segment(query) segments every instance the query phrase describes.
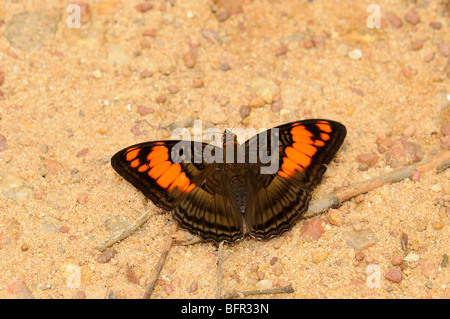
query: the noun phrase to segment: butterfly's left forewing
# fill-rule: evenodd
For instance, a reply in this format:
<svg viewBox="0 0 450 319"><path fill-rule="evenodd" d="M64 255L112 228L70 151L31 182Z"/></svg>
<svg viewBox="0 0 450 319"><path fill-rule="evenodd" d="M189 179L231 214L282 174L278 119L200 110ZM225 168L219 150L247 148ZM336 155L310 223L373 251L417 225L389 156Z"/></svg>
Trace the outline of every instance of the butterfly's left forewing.
<svg viewBox="0 0 450 319"><path fill-rule="evenodd" d="M232 242L243 237L243 217L237 213L237 206L229 201L230 195L229 190L218 163L206 160L202 155L215 153L213 146L205 143L181 141L157 141L138 144L127 148L114 155L111 160L112 167L125 179L138 189L156 205L168 211L172 211L174 218L180 226L201 237L205 240L213 240L217 242L224 240Z"/></svg>

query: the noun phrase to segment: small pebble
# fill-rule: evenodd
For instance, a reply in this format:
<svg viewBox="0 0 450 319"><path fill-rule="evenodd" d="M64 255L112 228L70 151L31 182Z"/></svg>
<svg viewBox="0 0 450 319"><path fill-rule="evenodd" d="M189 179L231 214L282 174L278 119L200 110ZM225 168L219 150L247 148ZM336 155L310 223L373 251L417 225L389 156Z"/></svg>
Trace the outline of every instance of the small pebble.
<svg viewBox="0 0 450 319"><path fill-rule="evenodd" d="M137 110L138 114L142 115L143 116L147 115L148 114L154 113L154 109L150 107L148 107L144 105L139 105L141 106L138 106Z"/></svg>
<svg viewBox="0 0 450 319"><path fill-rule="evenodd" d="M165 283L164 288L165 291L167 295L169 295L173 293L173 288L169 283Z"/></svg>
<svg viewBox="0 0 450 319"><path fill-rule="evenodd" d="M63 227L62 225L59 229L59 232L63 233L67 233L69 232L69 228L68 227L63 225Z"/></svg>
<svg viewBox="0 0 450 319"><path fill-rule="evenodd" d="M438 184L434 184L431 188L432 191L435 192L441 192L442 190L442 186Z"/></svg>
<svg viewBox="0 0 450 319"><path fill-rule="evenodd" d="M173 94L176 94L179 90L179 88L178 87L174 85L170 85L168 88L169 92Z"/></svg>
<svg viewBox="0 0 450 319"><path fill-rule="evenodd" d="M305 241L316 240L318 240L323 234L325 232L323 220L315 218L314 218L307 220L302 226L300 230L300 238Z"/></svg>
<svg viewBox="0 0 450 319"><path fill-rule="evenodd" d="M152 72L148 70L145 70L141 72L140 75L141 78L148 78L153 76L153 72Z"/></svg>
<svg viewBox="0 0 450 319"><path fill-rule="evenodd" d="M445 148L450 149L450 135L448 135L444 137L441 141L442 146Z"/></svg>
<svg viewBox="0 0 450 319"><path fill-rule="evenodd" d="M152 9L153 8L153 4L148 2L143 2L135 6L136 10L140 12L144 13Z"/></svg>
<svg viewBox="0 0 450 319"><path fill-rule="evenodd" d="M274 256L276 257L274 257L270 260L269 264L272 266L278 261L278 257Z"/></svg>
<svg viewBox="0 0 450 319"><path fill-rule="evenodd" d="M428 225L426 221L424 220L418 220L416 223L416 227L418 231L424 231L426 230Z"/></svg>
<svg viewBox="0 0 450 319"><path fill-rule="evenodd" d="M338 226L342 224L343 218L343 213L338 209L331 209L328 213L328 222L333 225Z"/></svg>
<svg viewBox="0 0 450 319"><path fill-rule="evenodd" d="M136 274L132 267L129 267L126 272L126 276L128 281L135 284L139 285L139 278Z"/></svg>
<svg viewBox="0 0 450 319"><path fill-rule="evenodd" d="M257 287L262 290L267 289L271 289L273 287L273 283L272 280L268 279L263 279L265 280L261 280L258 282L256 284Z"/></svg>
<svg viewBox="0 0 450 319"><path fill-rule="evenodd" d="M440 221L434 221L431 223L432 227L436 230L440 230L444 227L444 223L443 222L439 220Z"/></svg>
<svg viewBox="0 0 450 319"><path fill-rule="evenodd" d="M279 100L274 102L271 105L271 110L274 112L279 112L283 107L283 105L282 101Z"/></svg>
<svg viewBox="0 0 450 319"><path fill-rule="evenodd" d="M312 254L312 262L316 264L320 263L321 262L326 260L328 256L328 253L326 251L322 250L317 250L319 251L314 251Z"/></svg>
<svg viewBox="0 0 450 319"><path fill-rule="evenodd" d="M394 257L391 260L391 264L395 266L397 266L401 264L402 264L403 260L402 256L398 255Z"/></svg>
<svg viewBox="0 0 450 319"><path fill-rule="evenodd" d="M196 62L196 56L193 51L188 51L190 52L184 54L183 56L183 60L186 67L188 68L192 68L195 66Z"/></svg>
<svg viewBox="0 0 450 319"><path fill-rule="evenodd" d="M398 28L402 27L403 23L401 19L394 13L390 11L388 11L386 15L388 20L394 28Z"/></svg>
<svg viewBox="0 0 450 319"><path fill-rule="evenodd" d="M423 41L419 40L420 41L413 42L411 45L411 49L416 51L421 49L423 46Z"/></svg>
<svg viewBox="0 0 450 319"><path fill-rule="evenodd" d="M420 181L421 175L422 174L418 171L415 171L412 175L413 182L414 181Z"/></svg>
<svg viewBox="0 0 450 319"><path fill-rule="evenodd" d="M442 23L440 22L433 21L429 24L433 29L440 30L442 27Z"/></svg>
<svg viewBox="0 0 450 319"><path fill-rule="evenodd" d="M309 49L313 48L314 46L314 42L311 40L307 40L306 42L305 40L303 44L304 48Z"/></svg>
<svg viewBox="0 0 450 319"><path fill-rule="evenodd" d="M157 33L155 29L146 29L148 30L144 30L143 35L144 36L156 37L157 35Z"/></svg>
<svg viewBox="0 0 450 319"><path fill-rule="evenodd" d="M102 253L101 253L97 259L97 262L102 263L107 263L115 256L117 252L115 249L111 248L108 249Z"/></svg>
<svg viewBox="0 0 450 319"><path fill-rule="evenodd" d="M244 119L248 117L250 115L251 111L251 107L248 105L245 104L240 106L240 110L239 111L242 119Z"/></svg>
<svg viewBox="0 0 450 319"><path fill-rule="evenodd" d="M378 160L378 156L376 154L372 153L362 153L364 154L359 154L355 160L361 164L358 167L359 169L363 171L368 169L369 168L370 168L377 164Z"/></svg>
<svg viewBox="0 0 450 319"><path fill-rule="evenodd" d="M275 50L275 55L278 56L285 55L287 53L288 49L288 47L284 44L282 45Z"/></svg>
<svg viewBox="0 0 450 319"><path fill-rule="evenodd" d="M440 129L441 133L445 136L450 135L450 124L445 124L443 125L442 125Z"/></svg>
<svg viewBox="0 0 450 319"><path fill-rule="evenodd" d="M231 68L230 64L226 62L222 62L224 63L221 63L220 68L220 70L225 72L230 70Z"/></svg>
<svg viewBox="0 0 450 319"><path fill-rule="evenodd" d="M357 261L361 261L364 260L365 256L366 255L362 252L358 252L355 254L355 258Z"/></svg>
<svg viewBox="0 0 450 319"><path fill-rule="evenodd" d="M431 62L434 58L434 55L435 54L431 53L424 56L424 62L429 63L427 62Z"/></svg>
<svg viewBox="0 0 450 319"><path fill-rule="evenodd" d="M25 243L21 245L21 250L25 252L26 251L29 249L28 245Z"/></svg>
<svg viewBox="0 0 450 319"><path fill-rule="evenodd" d="M448 266L448 255L446 254L445 253L442 257L442 259L440 265L441 268L444 268Z"/></svg>
<svg viewBox="0 0 450 319"><path fill-rule="evenodd" d="M418 24L420 21L420 17L418 13L413 9L412 9L405 13L404 17L406 21L414 25Z"/></svg>
<svg viewBox="0 0 450 319"><path fill-rule="evenodd" d="M292 283L289 281L280 280L278 283L278 285L280 288L284 288L292 286Z"/></svg>
<svg viewBox="0 0 450 319"><path fill-rule="evenodd" d="M190 292L192 293L197 291L198 287L198 283L195 279L191 284L189 289L189 293Z"/></svg>
<svg viewBox="0 0 450 319"><path fill-rule="evenodd" d="M162 95L157 96L155 100L156 102L161 104L165 103L167 99L166 95L162 94Z"/></svg>
<svg viewBox="0 0 450 319"><path fill-rule="evenodd" d="M319 48L324 46L325 41L323 36L321 35L314 35L312 39L313 42L315 47Z"/></svg>
<svg viewBox="0 0 450 319"><path fill-rule="evenodd" d="M450 55L450 42L441 42L437 44L439 51L442 56L447 57Z"/></svg>
<svg viewBox="0 0 450 319"><path fill-rule="evenodd" d="M79 158L79 157L83 157L87 155L89 151L89 149L88 148L84 148L82 149L78 152L76 156Z"/></svg>
<svg viewBox="0 0 450 319"><path fill-rule="evenodd" d="M385 278L390 281L395 283L399 283L402 281L403 275L402 277L402 272L396 269L391 269L385 274Z"/></svg>
<svg viewBox="0 0 450 319"><path fill-rule="evenodd" d="M361 229L363 230L353 231L348 231L343 233L343 237L346 241L348 246L355 249L356 250L361 251L368 248L369 247L375 245L377 240L374 233L371 230L367 229Z"/></svg>
<svg viewBox="0 0 450 319"><path fill-rule="evenodd" d="M359 60L358 59L362 58L362 54L361 50L357 49L355 49L353 50L349 52L348 51L348 55L351 59L355 60Z"/></svg>
<svg viewBox="0 0 450 319"><path fill-rule="evenodd" d="M412 125L408 126L408 127L404 129L403 134L404 136L411 137L415 134L415 126Z"/></svg>
<svg viewBox="0 0 450 319"><path fill-rule="evenodd" d="M0 134L0 152L1 152L5 151L8 147L7 140L6 142L6 137Z"/></svg>
<svg viewBox="0 0 450 319"><path fill-rule="evenodd" d="M89 193L80 193L77 198L77 202L80 204L85 204L87 202L88 194Z"/></svg>
<svg viewBox="0 0 450 319"><path fill-rule="evenodd" d="M193 87L195 88L199 88L204 87L204 84L203 80L202 80L198 78L194 78L193 81Z"/></svg>
<svg viewBox="0 0 450 319"><path fill-rule="evenodd" d="M87 297L85 292L83 291L77 291L73 297L72 299L86 299Z"/></svg>

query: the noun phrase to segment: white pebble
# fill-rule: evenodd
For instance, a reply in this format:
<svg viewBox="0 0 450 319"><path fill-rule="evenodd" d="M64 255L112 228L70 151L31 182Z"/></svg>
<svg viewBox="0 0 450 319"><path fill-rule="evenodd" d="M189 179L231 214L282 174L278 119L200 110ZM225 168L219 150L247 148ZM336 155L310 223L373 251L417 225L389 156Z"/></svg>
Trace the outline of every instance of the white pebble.
<svg viewBox="0 0 450 319"><path fill-rule="evenodd" d="M362 53L361 50L357 49L353 49L355 50L350 51L348 54L349 57L354 60L360 59L362 57Z"/></svg>
<svg viewBox="0 0 450 319"><path fill-rule="evenodd" d="M435 192L439 192L442 191L442 186L437 184L436 184L432 186L431 189L431 190Z"/></svg>

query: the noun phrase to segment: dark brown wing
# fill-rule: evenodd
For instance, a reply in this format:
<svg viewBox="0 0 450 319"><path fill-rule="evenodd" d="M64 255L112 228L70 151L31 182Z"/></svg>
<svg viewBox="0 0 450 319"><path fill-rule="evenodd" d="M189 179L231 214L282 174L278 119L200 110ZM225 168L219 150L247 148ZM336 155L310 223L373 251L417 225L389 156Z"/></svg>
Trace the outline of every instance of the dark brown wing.
<svg viewBox="0 0 450 319"><path fill-rule="evenodd" d="M244 218L250 235L258 238L265 239L281 234L285 230L290 229L299 217L307 210L311 196L311 192L320 181L327 168L327 166L341 146L346 136L346 127L337 122L326 120L306 120L282 125L266 132L261 133L250 139L243 145L245 149L247 166L249 191L249 203ZM272 158L270 162L264 164L259 158L264 154ZM258 155L255 163L255 157L250 154L256 150L263 153Z"/></svg>
<svg viewBox="0 0 450 319"><path fill-rule="evenodd" d="M230 187L231 182L223 169L216 169L204 182L193 189L184 200L173 212L173 216L180 226L201 237L205 240L212 240L216 242L224 241L233 242L240 239L244 236L243 229L243 217L234 199L232 199Z"/></svg>
<svg viewBox="0 0 450 319"><path fill-rule="evenodd" d="M229 186L225 186L230 182L224 179L219 163L210 163L202 154L212 154L212 146L204 143L180 141L157 141L138 144L120 151L112 157L111 162L114 169L123 177L157 205L165 210L173 212L173 216L180 226L206 240L214 240L218 242L224 240L231 242L243 237L243 219L240 213L236 215L236 208L230 198Z"/></svg>

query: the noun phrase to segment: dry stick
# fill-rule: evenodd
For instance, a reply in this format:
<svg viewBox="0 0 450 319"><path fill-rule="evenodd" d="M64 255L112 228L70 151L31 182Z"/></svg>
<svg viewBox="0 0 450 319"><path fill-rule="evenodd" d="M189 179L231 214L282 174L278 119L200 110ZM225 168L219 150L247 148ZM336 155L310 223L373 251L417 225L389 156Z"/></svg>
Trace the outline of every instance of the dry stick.
<svg viewBox="0 0 450 319"><path fill-rule="evenodd" d="M143 299L149 299L151 294L153 291L155 284L159 277L159 275L165 262L167 256L173 243L173 239L171 235L170 234L166 236L166 242L155 269L149 285L148 285L146 290L143 296ZM172 226L172 228L171 233L175 232L177 228L177 224L175 222Z"/></svg>
<svg viewBox="0 0 450 319"><path fill-rule="evenodd" d="M289 293L293 293L294 291L293 287L292 286L288 286L286 287L281 287L268 289L254 290L239 292L234 292L226 293L224 296L225 299L240 298L245 297L243 296L259 295L268 294Z"/></svg>
<svg viewBox="0 0 450 319"><path fill-rule="evenodd" d="M114 244L120 241L129 236L136 230L148 221L148 219L152 216L147 212L145 212L137 219L131 224L124 228L121 232L115 233L110 237L106 239L97 245L97 249L98 249L103 252Z"/></svg>
<svg viewBox="0 0 450 319"><path fill-rule="evenodd" d="M416 164L407 166L397 171L381 175L368 180L356 183L347 187L341 188L332 193L325 196L310 203L308 211L303 216L303 218L309 218L317 215L333 207L339 206L344 202L360 194L366 193L374 189L384 185L399 182L407 178L411 177L414 172L422 172L436 168L437 174L450 167L450 151L444 151L430 160L426 160Z"/></svg>

